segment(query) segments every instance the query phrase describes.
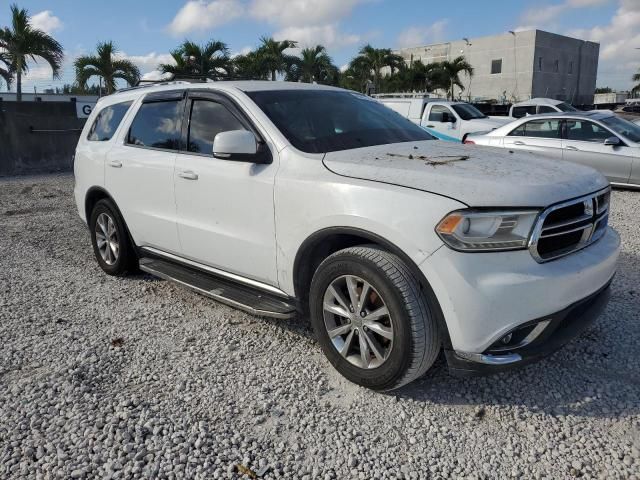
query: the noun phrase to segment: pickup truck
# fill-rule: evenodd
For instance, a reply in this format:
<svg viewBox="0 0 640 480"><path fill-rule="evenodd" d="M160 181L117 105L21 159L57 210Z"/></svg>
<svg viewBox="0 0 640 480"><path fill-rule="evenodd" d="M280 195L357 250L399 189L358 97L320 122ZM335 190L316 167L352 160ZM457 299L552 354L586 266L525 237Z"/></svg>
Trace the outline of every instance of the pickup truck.
<svg viewBox="0 0 640 480"><path fill-rule="evenodd" d="M435 141L425 130L372 99L357 93L320 85L268 81L222 82L193 84L176 82L124 90L100 99L82 131L75 155L75 198L79 215L87 223L96 262L107 275L121 276L141 270L252 314L285 320L297 314L309 319L321 350L338 372L357 384L377 390L393 390L423 375L444 349L450 370L457 375L484 374L521 366L544 357L587 329L606 305L620 247L619 235L608 226L610 184L592 168L516 152ZM269 341L255 346L269 350ZM220 319L211 317L212 330Z"/></svg>
<svg viewBox="0 0 640 480"><path fill-rule="evenodd" d="M388 94L376 96L377 100L425 129L432 135L440 139L458 143L463 142L469 133L488 132L514 120L506 117L488 117L471 104L464 102L450 101L419 96L408 97L404 95L392 96Z"/></svg>

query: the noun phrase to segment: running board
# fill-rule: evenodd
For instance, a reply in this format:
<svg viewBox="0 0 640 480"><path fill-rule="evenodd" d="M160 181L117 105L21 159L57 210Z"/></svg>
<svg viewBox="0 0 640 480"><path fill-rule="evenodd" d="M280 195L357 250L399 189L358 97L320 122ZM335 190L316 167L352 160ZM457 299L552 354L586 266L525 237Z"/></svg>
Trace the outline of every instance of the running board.
<svg viewBox="0 0 640 480"><path fill-rule="evenodd" d="M268 293L224 279L215 276L204 272L169 261L153 258L142 258L139 263L140 269L145 272L163 279L177 283L226 305L242 310L254 315L285 319L293 317L297 311L295 305L291 302Z"/></svg>

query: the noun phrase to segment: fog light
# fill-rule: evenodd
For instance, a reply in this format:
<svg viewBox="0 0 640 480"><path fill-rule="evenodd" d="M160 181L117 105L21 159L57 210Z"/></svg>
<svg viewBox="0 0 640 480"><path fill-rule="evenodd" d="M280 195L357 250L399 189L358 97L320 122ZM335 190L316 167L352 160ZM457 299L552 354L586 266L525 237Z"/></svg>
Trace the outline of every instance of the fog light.
<svg viewBox="0 0 640 480"><path fill-rule="evenodd" d="M509 344L511 342L513 335L512 333L509 333L501 339L501 343L505 345Z"/></svg>

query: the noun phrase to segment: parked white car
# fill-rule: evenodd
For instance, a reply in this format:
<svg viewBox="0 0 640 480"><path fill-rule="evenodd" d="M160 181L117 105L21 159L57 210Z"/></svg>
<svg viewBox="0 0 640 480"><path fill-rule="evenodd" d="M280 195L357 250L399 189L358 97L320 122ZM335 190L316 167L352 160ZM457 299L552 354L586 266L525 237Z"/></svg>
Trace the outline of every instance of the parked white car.
<svg viewBox="0 0 640 480"><path fill-rule="evenodd" d="M619 236L608 226L609 186L605 178L590 168L517 154L434 141L427 132L370 98L349 91L310 84L253 81L200 84L175 83L122 91L99 100L82 133L75 156L75 197L80 215L88 224L96 260L106 274L121 275L139 269L190 288L206 296L258 315L286 318L307 311L319 343L331 364L350 381L378 390L394 389L424 374L444 348L451 371L463 375L492 372L522 365L547 355L587 328L606 304L620 246Z"/></svg>
<svg viewBox="0 0 640 480"><path fill-rule="evenodd" d="M377 100L422 127L435 137L444 140L458 143L463 142L467 135L471 133L491 131L513 120L509 118L491 117L486 116L470 103L450 101L418 95L409 96L402 94L391 95L384 94L376 96Z"/></svg>
<svg viewBox="0 0 640 480"><path fill-rule="evenodd" d="M521 150L581 164L595 168L608 178L612 185L640 188L640 126L621 118L609 111L600 111L556 113L525 117L496 130L482 135L471 135L467 139L465 143L505 148L511 150Z"/></svg>
<svg viewBox="0 0 640 480"><path fill-rule="evenodd" d="M563 101L547 98L539 98L539 97L514 104L510 107L509 114L510 118L520 118L531 115L548 113L565 112L576 112L580 111L570 104Z"/></svg>

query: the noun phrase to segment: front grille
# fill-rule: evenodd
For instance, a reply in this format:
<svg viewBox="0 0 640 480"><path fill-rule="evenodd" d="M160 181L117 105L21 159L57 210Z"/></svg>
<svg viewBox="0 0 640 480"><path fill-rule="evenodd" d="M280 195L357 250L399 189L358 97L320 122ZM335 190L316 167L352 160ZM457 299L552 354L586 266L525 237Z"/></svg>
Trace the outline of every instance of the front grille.
<svg viewBox="0 0 640 480"><path fill-rule="evenodd" d="M610 187L593 194L550 207L540 215L530 242L529 248L533 257L540 263L550 261L581 249L598 240L605 233L608 222L610 195Z"/></svg>

